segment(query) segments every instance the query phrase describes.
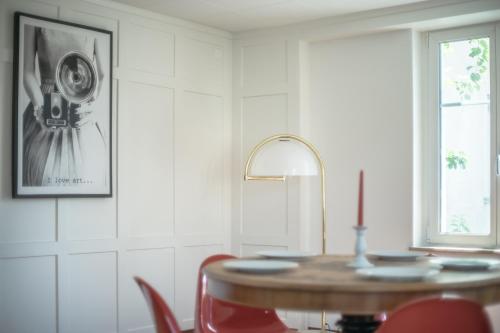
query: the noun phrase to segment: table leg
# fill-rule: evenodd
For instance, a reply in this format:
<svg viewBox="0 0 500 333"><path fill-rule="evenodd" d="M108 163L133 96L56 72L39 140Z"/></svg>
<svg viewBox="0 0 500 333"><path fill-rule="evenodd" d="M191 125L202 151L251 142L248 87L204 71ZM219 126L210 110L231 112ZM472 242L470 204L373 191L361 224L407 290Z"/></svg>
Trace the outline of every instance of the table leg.
<svg viewBox="0 0 500 333"><path fill-rule="evenodd" d="M337 326L340 328L342 333L372 333L376 331L381 322L372 315L342 315L342 318L337 322Z"/></svg>

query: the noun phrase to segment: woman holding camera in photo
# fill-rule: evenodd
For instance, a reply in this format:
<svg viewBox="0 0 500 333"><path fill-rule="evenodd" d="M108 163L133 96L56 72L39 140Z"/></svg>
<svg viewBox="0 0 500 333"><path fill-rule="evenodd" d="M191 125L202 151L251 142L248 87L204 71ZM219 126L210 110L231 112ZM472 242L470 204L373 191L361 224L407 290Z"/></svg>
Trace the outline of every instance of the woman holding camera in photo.
<svg viewBox="0 0 500 333"><path fill-rule="evenodd" d="M86 184L102 183L106 182L106 142L103 130L93 116L95 111L92 107L101 89L104 70L97 40L86 36L50 29L31 26L25 26L24 41L24 61L23 84L30 101L23 115L23 177L22 182L24 186L66 186Z"/></svg>

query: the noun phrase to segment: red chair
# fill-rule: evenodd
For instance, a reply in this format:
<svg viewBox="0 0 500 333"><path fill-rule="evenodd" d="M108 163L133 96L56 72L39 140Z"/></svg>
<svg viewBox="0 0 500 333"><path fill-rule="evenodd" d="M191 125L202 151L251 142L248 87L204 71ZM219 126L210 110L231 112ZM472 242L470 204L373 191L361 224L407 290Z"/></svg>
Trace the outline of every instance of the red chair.
<svg viewBox="0 0 500 333"><path fill-rule="evenodd" d="M481 305L473 301L459 298L428 298L409 303L395 310L378 329L376 333L451 333L493 333L489 318Z"/></svg>
<svg viewBox="0 0 500 333"><path fill-rule="evenodd" d="M181 333L180 328L173 314L170 309L161 296L154 288L142 279L138 277L134 277L135 280L139 286L142 292L146 299L146 301L155 321L156 333Z"/></svg>
<svg viewBox="0 0 500 333"><path fill-rule="evenodd" d="M279 318L274 310L262 309L255 308L239 305L216 299L207 294L206 290L207 286L206 278L202 271L205 266L216 261L235 258L234 256L221 254L209 257L203 261L199 269L195 313L195 333L270 333L297 332L289 329Z"/></svg>

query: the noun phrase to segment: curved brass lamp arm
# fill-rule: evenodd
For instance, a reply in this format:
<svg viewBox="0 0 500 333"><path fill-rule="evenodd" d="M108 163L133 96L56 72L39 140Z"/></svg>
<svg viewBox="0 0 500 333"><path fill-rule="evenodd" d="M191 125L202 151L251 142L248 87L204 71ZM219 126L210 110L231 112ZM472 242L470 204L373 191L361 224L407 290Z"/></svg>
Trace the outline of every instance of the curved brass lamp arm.
<svg viewBox="0 0 500 333"><path fill-rule="evenodd" d="M259 152L262 147L271 142L282 140L293 140L301 143L307 147L312 152L316 159L320 168L321 188L322 219L322 255L326 254L326 220L325 177L325 171L324 164L318 150L310 143L304 139L298 136L290 134L278 134L265 139L255 146L250 153L245 166L244 181L253 180L286 181L286 175L251 176L250 171L256 153ZM321 311L321 332L326 332L326 315L325 311Z"/></svg>

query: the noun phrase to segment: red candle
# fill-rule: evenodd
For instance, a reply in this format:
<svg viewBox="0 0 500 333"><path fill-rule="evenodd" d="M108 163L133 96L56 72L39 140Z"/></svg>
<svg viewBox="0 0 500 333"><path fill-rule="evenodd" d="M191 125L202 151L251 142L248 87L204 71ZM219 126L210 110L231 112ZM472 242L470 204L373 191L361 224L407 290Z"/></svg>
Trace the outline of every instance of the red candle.
<svg viewBox="0 0 500 333"><path fill-rule="evenodd" d="M363 170L361 170L359 176L359 193L358 202L358 220L357 225L359 226L363 226L363 193L364 189L363 178Z"/></svg>

